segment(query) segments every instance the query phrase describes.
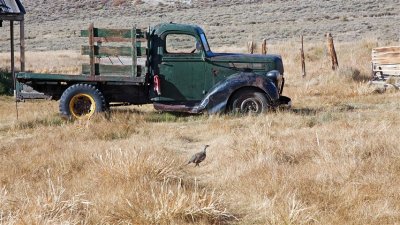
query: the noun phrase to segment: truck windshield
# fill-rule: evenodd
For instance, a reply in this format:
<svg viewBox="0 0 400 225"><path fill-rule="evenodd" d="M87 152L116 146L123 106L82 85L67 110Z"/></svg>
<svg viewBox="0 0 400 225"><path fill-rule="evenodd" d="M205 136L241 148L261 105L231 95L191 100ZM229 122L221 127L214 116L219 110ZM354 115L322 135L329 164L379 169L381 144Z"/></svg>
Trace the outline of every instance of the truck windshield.
<svg viewBox="0 0 400 225"><path fill-rule="evenodd" d="M202 43L204 47L204 49L207 53L208 52L210 51L210 47L209 46L206 38L204 33L201 33L200 36Z"/></svg>

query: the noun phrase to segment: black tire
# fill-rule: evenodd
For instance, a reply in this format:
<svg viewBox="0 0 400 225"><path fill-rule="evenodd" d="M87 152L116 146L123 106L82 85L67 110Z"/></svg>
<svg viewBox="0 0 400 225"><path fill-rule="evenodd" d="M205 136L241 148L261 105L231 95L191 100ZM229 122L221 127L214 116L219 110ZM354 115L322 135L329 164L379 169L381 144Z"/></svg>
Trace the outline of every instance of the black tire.
<svg viewBox="0 0 400 225"><path fill-rule="evenodd" d="M106 103L105 99L103 95L95 86L87 84L75 84L66 89L63 93L60 99L60 103L59 107L60 113L65 118L74 120L75 119L88 119L96 113L102 112L106 110Z"/></svg>
<svg viewBox="0 0 400 225"><path fill-rule="evenodd" d="M243 89L245 90L240 90L233 95L230 101L229 108L229 112L233 113L244 114L257 114L264 113L268 112L271 107L270 101L267 99L266 94L256 90L247 89Z"/></svg>

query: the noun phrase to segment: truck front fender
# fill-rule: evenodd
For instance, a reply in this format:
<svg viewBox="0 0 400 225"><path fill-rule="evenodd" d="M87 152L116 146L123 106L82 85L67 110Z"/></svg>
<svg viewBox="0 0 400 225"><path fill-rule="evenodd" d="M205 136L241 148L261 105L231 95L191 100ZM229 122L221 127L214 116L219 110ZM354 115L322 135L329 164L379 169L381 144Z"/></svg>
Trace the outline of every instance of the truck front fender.
<svg viewBox="0 0 400 225"><path fill-rule="evenodd" d="M204 111L206 111L211 114L226 112L225 111L227 107L230 96L238 90L244 88L254 88L258 89L266 94L267 98L274 104L279 98L279 93L278 89L272 81L266 76L250 72L240 72L242 73L237 73L230 76L214 85L203 99L199 105L193 109L193 113L198 113Z"/></svg>

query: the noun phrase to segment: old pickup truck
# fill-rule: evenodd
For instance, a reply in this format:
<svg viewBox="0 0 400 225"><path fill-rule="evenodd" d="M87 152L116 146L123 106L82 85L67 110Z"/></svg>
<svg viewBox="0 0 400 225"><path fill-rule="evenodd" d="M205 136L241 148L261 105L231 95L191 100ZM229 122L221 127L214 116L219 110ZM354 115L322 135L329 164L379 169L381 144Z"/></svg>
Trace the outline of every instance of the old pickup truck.
<svg viewBox="0 0 400 225"><path fill-rule="evenodd" d="M89 39L89 45L80 47L82 54L89 56L90 63L82 65L82 75L45 74L22 72L15 75L19 86L25 84L51 97L52 100L59 100L60 115L73 119L90 118L94 113L106 111L112 106L129 105L153 104L155 109L162 111L197 113L223 113L227 112L250 113L262 113L284 104L290 104L291 99L282 95L284 84L284 69L281 57L277 55L257 55L230 53L216 53L212 52L204 32L200 27L193 25L167 23L144 29L104 29L96 28L91 24L88 30L81 30L81 36ZM110 57L126 57L118 64L104 64L104 60ZM17 89L17 98L23 98L22 94Z"/></svg>

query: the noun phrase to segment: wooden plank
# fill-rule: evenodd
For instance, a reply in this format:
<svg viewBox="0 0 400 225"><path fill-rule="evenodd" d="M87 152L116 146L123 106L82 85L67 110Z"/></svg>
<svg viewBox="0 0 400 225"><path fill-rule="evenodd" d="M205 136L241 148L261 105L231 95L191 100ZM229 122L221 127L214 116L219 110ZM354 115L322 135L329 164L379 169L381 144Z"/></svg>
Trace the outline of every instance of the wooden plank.
<svg viewBox="0 0 400 225"><path fill-rule="evenodd" d="M400 46L384 46L386 47L381 47L375 48L371 51L374 53L389 52L400 52Z"/></svg>
<svg viewBox="0 0 400 225"><path fill-rule="evenodd" d="M94 46L94 55L97 56L103 57L116 56L132 56L132 52L131 47L121 47L101 46ZM139 57L146 56L147 51L145 47L137 47L137 56ZM90 46L81 46L81 54L84 55L90 55Z"/></svg>
<svg viewBox="0 0 400 225"><path fill-rule="evenodd" d="M20 21L24 19L24 15L22 14L0 14L0 20L7 21Z"/></svg>
<svg viewBox="0 0 400 225"><path fill-rule="evenodd" d="M127 38L113 37L94 37L94 40L97 42L120 42L118 43L125 42L131 42L131 38ZM146 42L147 40L148 39L142 38L137 38L136 42Z"/></svg>
<svg viewBox="0 0 400 225"><path fill-rule="evenodd" d="M11 50L11 73L13 80L14 91L15 89L16 91L16 87L15 70L15 66L14 49L14 21L11 20L10 23L10 40Z"/></svg>
<svg viewBox="0 0 400 225"><path fill-rule="evenodd" d="M25 39L24 24L24 20L21 20L20 23L20 68L21 72L24 72L25 70Z"/></svg>
<svg viewBox="0 0 400 225"><path fill-rule="evenodd" d="M137 72L137 56L136 39L136 27L133 27L131 31L132 46L131 46L132 64L132 76L138 75Z"/></svg>
<svg viewBox="0 0 400 225"><path fill-rule="evenodd" d="M400 71L400 64L385 64L379 65L381 64L377 64L373 66L375 66L376 69L376 67L380 68L391 69L399 69Z"/></svg>
<svg viewBox="0 0 400 225"><path fill-rule="evenodd" d="M95 74L95 64L94 47L94 25L95 24L91 23L88 29L89 34L88 39L89 37L89 48L90 66L90 76L94 76Z"/></svg>
<svg viewBox="0 0 400 225"><path fill-rule="evenodd" d="M372 61L373 63L382 64L400 64L400 51L398 52L392 52L378 53L372 54Z"/></svg>
<svg viewBox="0 0 400 225"><path fill-rule="evenodd" d="M105 76L109 75L118 76L132 76L132 66L130 65L111 65L95 64L95 75ZM86 74L84 75L90 74L90 65L88 64L83 64L82 67L82 74ZM139 77L142 71L142 66L137 66L137 71L138 75Z"/></svg>
<svg viewBox="0 0 400 225"><path fill-rule="evenodd" d="M110 29L94 28L94 35L95 37L114 38L124 38L131 39L132 37L131 29ZM135 31L136 38L145 38L146 34L146 31L144 31L141 29L135 29L136 33ZM87 30L81 30L81 37L88 37L89 33Z"/></svg>
<svg viewBox="0 0 400 225"><path fill-rule="evenodd" d="M373 66L373 70L374 74L379 73L384 75L393 76L400 76L400 64L386 64L388 65L382 64L384 65L378 64L374 64Z"/></svg>

